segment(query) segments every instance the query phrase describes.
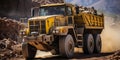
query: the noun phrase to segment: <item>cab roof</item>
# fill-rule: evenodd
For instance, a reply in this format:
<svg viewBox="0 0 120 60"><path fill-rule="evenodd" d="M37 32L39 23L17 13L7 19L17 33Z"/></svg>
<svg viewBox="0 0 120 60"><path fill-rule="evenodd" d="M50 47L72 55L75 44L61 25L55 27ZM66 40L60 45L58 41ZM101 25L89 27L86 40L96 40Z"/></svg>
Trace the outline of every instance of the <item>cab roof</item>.
<svg viewBox="0 0 120 60"><path fill-rule="evenodd" d="M73 4L65 3L55 3L51 4L42 5L39 7L46 7L49 6L47 7L52 6L64 6L62 5L71 6L75 6Z"/></svg>

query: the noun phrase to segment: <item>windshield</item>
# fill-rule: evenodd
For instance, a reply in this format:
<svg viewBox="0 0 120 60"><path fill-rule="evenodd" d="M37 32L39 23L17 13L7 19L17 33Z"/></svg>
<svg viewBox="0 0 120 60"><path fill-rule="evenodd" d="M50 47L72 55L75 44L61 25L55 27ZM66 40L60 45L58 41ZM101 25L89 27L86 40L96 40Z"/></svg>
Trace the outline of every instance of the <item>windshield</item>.
<svg viewBox="0 0 120 60"><path fill-rule="evenodd" d="M41 7L40 10L40 16L53 15L65 15L65 7L63 6L53 6L49 7Z"/></svg>

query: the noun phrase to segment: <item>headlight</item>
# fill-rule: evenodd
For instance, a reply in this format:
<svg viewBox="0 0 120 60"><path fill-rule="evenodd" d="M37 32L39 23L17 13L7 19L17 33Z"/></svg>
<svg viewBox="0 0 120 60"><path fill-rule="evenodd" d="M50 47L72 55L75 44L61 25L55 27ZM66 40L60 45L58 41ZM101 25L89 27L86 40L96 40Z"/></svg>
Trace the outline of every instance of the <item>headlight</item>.
<svg viewBox="0 0 120 60"><path fill-rule="evenodd" d="M57 27L54 31L53 29L53 33L57 33L55 34L61 33L59 34L63 33L66 33L67 31L67 29L63 27Z"/></svg>
<svg viewBox="0 0 120 60"><path fill-rule="evenodd" d="M23 30L21 30L20 33L21 36L25 35L25 31Z"/></svg>
<svg viewBox="0 0 120 60"><path fill-rule="evenodd" d="M21 36L28 35L29 30L26 28L22 30L21 29L20 34Z"/></svg>
<svg viewBox="0 0 120 60"><path fill-rule="evenodd" d="M53 30L53 33L59 33L59 30Z"/></svg>

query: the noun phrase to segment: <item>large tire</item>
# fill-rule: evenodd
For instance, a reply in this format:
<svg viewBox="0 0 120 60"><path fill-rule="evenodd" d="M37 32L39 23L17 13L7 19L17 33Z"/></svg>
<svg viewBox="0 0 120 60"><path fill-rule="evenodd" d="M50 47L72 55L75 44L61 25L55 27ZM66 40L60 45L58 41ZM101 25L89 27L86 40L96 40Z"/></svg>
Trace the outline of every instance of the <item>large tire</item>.
<svg viewBox="0 0 120 60"><path fill-rule="evenodd" d="M94 43L95 41L94 46L94 53L100 53L101 52L101 48L102 46L100 34L97 34L93 35L94 39Z"/></svg>
<svg viewBox="0 0 120 60"><path fill-rule="evenodd" d="M26 59L27 60L34 58L37 50L36 48L29 44L23 44L22 47L22 51L23 55Z"/></svg>
<svg viewBox="0 0 120 60"><path fill-rule="evenodd" d="M92 54L94 49L94 40L92 34L85 34L83 38L84 38L83 43L83 52L86 54Z"/></svg>
<svg viewBox="0 0 120 60"><path fill-rule="evenodd" d="M73 39L71 35L66 35L68 36L61 37L61 39L59 41L59 52L61 56L69 58L72 58L74 54L74 45L75 47Z"/></svg>

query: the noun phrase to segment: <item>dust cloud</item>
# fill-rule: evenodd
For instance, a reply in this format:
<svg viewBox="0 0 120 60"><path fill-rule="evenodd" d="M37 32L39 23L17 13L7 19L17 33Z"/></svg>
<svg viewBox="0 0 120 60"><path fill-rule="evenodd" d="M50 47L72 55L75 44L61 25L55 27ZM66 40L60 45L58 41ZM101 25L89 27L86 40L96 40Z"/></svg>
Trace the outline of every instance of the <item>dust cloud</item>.
<svg viewBox="0 0 120 60"><path fill-rule="evenodd" d="M107 16L105 16L105 27L101 35L102 41L102 52L106 52L104 53L109 52L113 52L120 49L120 23L119 16L115 17Z"/></svg>

